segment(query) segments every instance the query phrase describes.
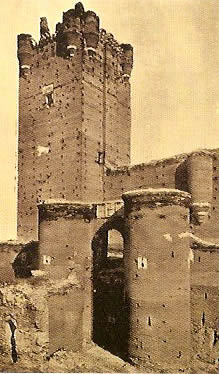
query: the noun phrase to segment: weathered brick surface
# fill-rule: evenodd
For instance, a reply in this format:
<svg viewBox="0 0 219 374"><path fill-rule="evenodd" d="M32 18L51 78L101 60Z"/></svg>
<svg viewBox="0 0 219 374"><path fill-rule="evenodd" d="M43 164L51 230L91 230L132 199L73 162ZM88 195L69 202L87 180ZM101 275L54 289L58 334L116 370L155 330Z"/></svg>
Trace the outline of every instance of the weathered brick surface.
<svg viewBox="0 0 219 374"><path fill-rule="evenodd" d="M5 245L1 246L1 281L16 283L16 277L31 276L30 271L39 267L61 287L63 280L77 279L77 287L65 294L65 288L58 292L47 293L44 301L39 299L39 308L45 300L45 332L48 336L49 344L40 348L40 360L60 349L74 350L81 349L82 342L91 340L92 326L98 326L98 317L104 316L106 336L115 347L114 353L125 354L120 350L116 333L129 342L129 354L133 359L138 358L149 370L187 370L189 363L189 350L193 349L193 369L214 374L217 362L218 340L217 299L218 281L217 277L219 238L217 227L219 218L219 165L218 150L195 152L145 164L130 166L130 132L131 128L130 85L129 79L133 63L133 48L128 44L119 44L111 34L99 29L99 19L93 11L85 12L80 2L75 8L63 13L63 22L57 25L55 36L51 36L46 22L41 19L41 40L34 46L30 35L21 34L18 39L18 55L20 72L19 93L18 188L18 237L26 242L39 239L40 261L37 257L37 249ZM190 192L192 196L190 214L180 205L137 207L134 218L122 208L121 197L127 191L148 188L175 189ZM27 313L23 329L26 335L21 354L23 355L28 339L34 348L27 347L28 365L38 362L35 354L39 351L37 343L32 339L31 334L38 334L34 322L36 315L29 311L26 301L37 295L38 287L31 296L32 285L24 289L14 284L12 288L6 290L13 299L3 302L3 312L11 311L14 307L22 330L22 323L18 309L17 294L22 294L21 309ZM121 233L126 251L124 263L122 258L117 269L106 259L109 247L108 232L114 229ZM38 221L37 203L49 200L66 202L67 215ZM80 214L71 218L74 201L92 204L92 216ZM189 235L209 241L204 246L205 250L196 247L189 251ZM144 274L137 268L136 258L143 258L147 254L148 268ZM128 322L119 330L124 312ZM128 299L118 300L124 293L124 287L129 294ZM97 291L93 306L93 284ZM2 340L4 345L8 334L4 332ZM16 268L12 269L12 263L16 256ZM31 326L30 331L25 330L29 322ZM193 326L190 331L190 312ZM27 262L22 262L28 251ZM192 329L192 342L190 347L190 333ZM9 358L9 349L4 357ZM99 339L97 329L94 335ZM195 261L190 269L190 261ZM107 296L111 302L107 304Z"/></svg>

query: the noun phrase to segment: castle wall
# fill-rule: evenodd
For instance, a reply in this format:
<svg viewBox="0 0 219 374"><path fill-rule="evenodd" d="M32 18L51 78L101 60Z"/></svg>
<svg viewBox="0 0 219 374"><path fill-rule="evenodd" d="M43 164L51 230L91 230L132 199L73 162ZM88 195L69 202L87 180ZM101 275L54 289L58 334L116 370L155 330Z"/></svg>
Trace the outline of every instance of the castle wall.
<svg viewBox="0 0 219 374"><path fill-rule="evenodd" d="M105 192L104 199L106 200L118 199L125 192L131 190L142 188L147 188L151 187L156 188L175 188L187 191L187 187L185 180L187 170L185 165L186 155L174 158L150 163L118 168L117 170L107 170L105 174Z"/></svg>
<svg viewBox="0 0 219 374"><path fill-rule="evenodd" d="M218 249L208 249L196 248L193 250L194 256L191 266L191 306L192 328L192 341L193 359L192 366L201 372L203 369L206 372L216 373L218 365L219 343L219 329L218 312L219 308L218 285Z"/></svg>
<svg viewBox="0 0 219 374"><path fill-rule="evenodd" d="M22 243L11 241L5 242L0 243L0 283L3 282L15 283L17 278L24 278L31 275L31 270L37 269L38 264L38 251L37 253L38 243L36 242Z"/></svg>
<svg viewBox="0 0 219 374"><path fill-rule="evenodd" d="M189 240L182 234L188 230L188 213L189 195L184 192L180 192L176 190L154 189L150 190L141 190L125 193L123 197L125 202L125 214L127 233L125 240L124 262L125 266L125 284L127 301L130 309L129 330L129 345L128 350L129 356L135 364L142 366L147 369L151 368L153 372L161 368L169 372L190 367L190 264L189 260L190 252Z"/></svg>
<svg viewBox="0 0 219 374"><path fill-rule="evenodd" d="M15 276L12 265L17 255L22 248L22 245L8 242L4 243L0 243L0 282L12 282L15 280Z"/></svg>

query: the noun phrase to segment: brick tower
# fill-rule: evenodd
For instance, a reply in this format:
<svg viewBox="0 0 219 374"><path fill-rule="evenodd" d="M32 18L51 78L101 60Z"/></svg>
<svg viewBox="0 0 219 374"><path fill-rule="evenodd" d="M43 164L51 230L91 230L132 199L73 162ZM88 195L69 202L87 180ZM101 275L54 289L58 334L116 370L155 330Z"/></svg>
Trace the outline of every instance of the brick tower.
<svg viewBox="0 0 219 374"><path fill-rule="evenodd" d="M82 4L78 3L75 8L63 13L63 22L57 24L55 36L50 34L46 18L41 18L40 27L40 43L35 43L30 34L19 34L18 39L18 57L20 70L19 89L19 126L18 161L18 238L27 241L37 238L37 203L49 199L61 199L86 202L104 200L104 177L106 168L128 165L130 160L130 128L131 124L130 105L130 87L129 78L131 73L133 61L133 48L128 44L118 44L112 34L107 34L105 30L99 28L99 18L93 11L85 11Z"/></svg>

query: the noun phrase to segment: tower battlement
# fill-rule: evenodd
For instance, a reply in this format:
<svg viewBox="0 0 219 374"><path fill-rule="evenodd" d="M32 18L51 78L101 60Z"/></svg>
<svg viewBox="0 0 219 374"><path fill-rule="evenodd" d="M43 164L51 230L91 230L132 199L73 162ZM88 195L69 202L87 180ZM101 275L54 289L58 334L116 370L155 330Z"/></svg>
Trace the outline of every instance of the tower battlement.
<svg viewBox="0 0 219 374"><path fill-rule="evenodd" d="M45 54L48 50L49 45L53 44L53 57L56 55L68 59L74 58L78 51L83 51L83 55L87 55L90 57L94 57L99 53L101 49L106 48L108 53L117 58L118 62L117 65L121 66L121 73L126 80L130 77L133 65L133 47L129 44L119 44L111 33L107 33L104 29L100 29L100 23L99 18L94 11L85 11L83 6L80 2L75 5L75 8L64 12L62 22L57 23L55 34L51 35L46 17L41 17L40 22L40 39L38 43L34 44L31 35L27 34L22 34L18 35L18 56L21 76L26 77L29 73L34 64L34 58L36 55Z"/></svg>

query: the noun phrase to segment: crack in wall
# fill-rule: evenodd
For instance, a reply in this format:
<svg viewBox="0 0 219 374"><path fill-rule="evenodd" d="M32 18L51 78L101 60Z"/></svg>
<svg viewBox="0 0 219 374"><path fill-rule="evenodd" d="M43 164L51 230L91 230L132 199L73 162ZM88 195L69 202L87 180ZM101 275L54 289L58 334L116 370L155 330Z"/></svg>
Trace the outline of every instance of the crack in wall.
<svg viewBox="0 0 219 374"><path fill-rule="evenodd" d="M16 322L14 322L10 319L11 320L7 321L9 325L11 332L11 337L10 341L11 345L11 354L12 360L15 364L18 360L18 356L16 346L16 342L15 333L17 326L16 327Z"/></svg>

